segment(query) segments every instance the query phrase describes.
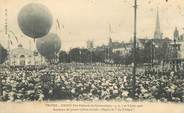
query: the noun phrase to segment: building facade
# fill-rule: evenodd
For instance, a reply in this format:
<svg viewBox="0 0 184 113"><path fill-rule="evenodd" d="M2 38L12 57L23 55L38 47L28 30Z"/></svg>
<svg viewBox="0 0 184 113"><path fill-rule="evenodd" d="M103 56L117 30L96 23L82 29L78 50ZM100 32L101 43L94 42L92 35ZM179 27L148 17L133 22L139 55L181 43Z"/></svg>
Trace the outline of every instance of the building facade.
<svg viewBox="0 0 184 113"><path fill-rule="evenodd" d="M6 63L10 65L20 66L29 65L38 65L45 64L45 61L43 57L38 54L38 52L33 51L26 49L20 44L19 44L17 48L11 50L9 53L8 59Z"/></svg>
<svg viewBox="0 0 184 113"><path fill-rule="evenodd" d="M184 35L184 34L180 35L178 30L176 27L173 34L173 42L171 44L173 52L174 50L175 52L176 57L175 55L176 58L174 59L180 59L178 60L184 61L184 37L183 39Z"/></svg>
<svg viewBox="0 0 184 113"><path fill-rule="evenodd" d="M87 49L90 50L94 49L94 41L90 40L88 40L87 43Z"/></svg>

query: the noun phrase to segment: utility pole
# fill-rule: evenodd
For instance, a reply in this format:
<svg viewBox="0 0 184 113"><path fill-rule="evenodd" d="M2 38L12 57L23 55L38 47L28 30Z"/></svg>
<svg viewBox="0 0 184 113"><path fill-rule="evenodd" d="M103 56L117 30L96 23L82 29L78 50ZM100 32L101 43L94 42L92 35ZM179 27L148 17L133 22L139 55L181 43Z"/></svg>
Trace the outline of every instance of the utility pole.
<svg viewBox="0 0 184 113"><path fill-rule="evenodd" d="M136 88L136 42L137 28L137 0L134 0L134 35L133 50L133 83L132 81L133 91L132 90L133 96L132 94L133 98L135 98Z"/></svg>

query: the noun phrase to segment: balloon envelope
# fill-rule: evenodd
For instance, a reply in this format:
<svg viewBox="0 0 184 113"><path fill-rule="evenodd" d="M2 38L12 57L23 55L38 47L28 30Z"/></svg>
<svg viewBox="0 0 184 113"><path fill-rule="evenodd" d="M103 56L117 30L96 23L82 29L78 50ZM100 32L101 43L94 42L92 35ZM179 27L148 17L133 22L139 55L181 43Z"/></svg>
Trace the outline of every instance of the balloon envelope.
<svg viewBox="0 0 184 113"><path fill-rule="evenodd" d="M48 8L41 4L35 3L31 3L23 7L20 11L18 15L18 24L22 32L26 35L32 38L39 38L45 36L50 31L53 21L52 15L51 14L48 9Z"/></svg>
<svg viewBox="0 0 184 113"><path fill-rule="evenodd" d="M39 53L43 56L48 59L53 59L59 51L61 47L61 42L60 38L57 34L51 33L49 33L49 34L43 37L36 40L36 47Z"/></svg>

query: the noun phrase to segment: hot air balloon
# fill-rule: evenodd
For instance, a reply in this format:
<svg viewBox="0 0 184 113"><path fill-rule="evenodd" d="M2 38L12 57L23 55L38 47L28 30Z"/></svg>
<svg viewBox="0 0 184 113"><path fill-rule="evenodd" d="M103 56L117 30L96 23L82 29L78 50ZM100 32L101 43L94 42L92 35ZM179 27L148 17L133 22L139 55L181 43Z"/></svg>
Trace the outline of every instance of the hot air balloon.
<svg viewBox="0 0 184 113"><path fill-rule="evenodd" d="M18 15L18 24L22 32L26 35L32 38L39 38L44 36L47 35L51 28L53 21L52 15L51 14L47 7L41 4L35 3L31 3L29 4L24 6L20 11Z"/></svg>
<svg viewBox="0 0 184 113"><path fill-rule="evenodd" d="M54 59L59 51L61 47L61 42L60 37L56 34L52 33L50 33L42 38L37 39L36 42L36 47L39 53L47 59Z"/></svg>
<svg viewBox="0 0 184 113"><path fill-rule="evenodd" d="M4 63L7 59L8 53L6 49L0 44L0 64Z"/></svg>

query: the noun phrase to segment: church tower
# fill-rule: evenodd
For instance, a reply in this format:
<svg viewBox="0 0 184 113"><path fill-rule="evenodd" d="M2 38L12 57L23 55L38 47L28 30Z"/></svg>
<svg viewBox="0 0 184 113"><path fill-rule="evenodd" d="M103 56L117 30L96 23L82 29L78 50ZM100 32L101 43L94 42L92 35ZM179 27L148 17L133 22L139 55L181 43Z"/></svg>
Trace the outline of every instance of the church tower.
<svg viewBox="0 0 184 113"><path fill-rule="evenodd" d="M110 37L109 40L108 45L111 49L112 47L112 38Z"/></svg>
<svg viewBox="0 0 184 113"><path fill-rule="evenodd" d="M154 39L162 39L162 34L160 30L160 25L159 12L157 8L157 10L156 23L154 35Z"/></svg>
<svg viewBox="0 0 184 113"><path fill-rule="evenodd" d="M179 39L179 32L177 28L177 26L174 31L173 38L174 36L174 41L178 41Z"/></svg>
<svg viewBox="0 0 184 113"><path fill-rule="evenodd" d="M109 24L109 40L108 44L109 48L112 48L112 43L111 32L112 34L111 24Z"/></svg>

